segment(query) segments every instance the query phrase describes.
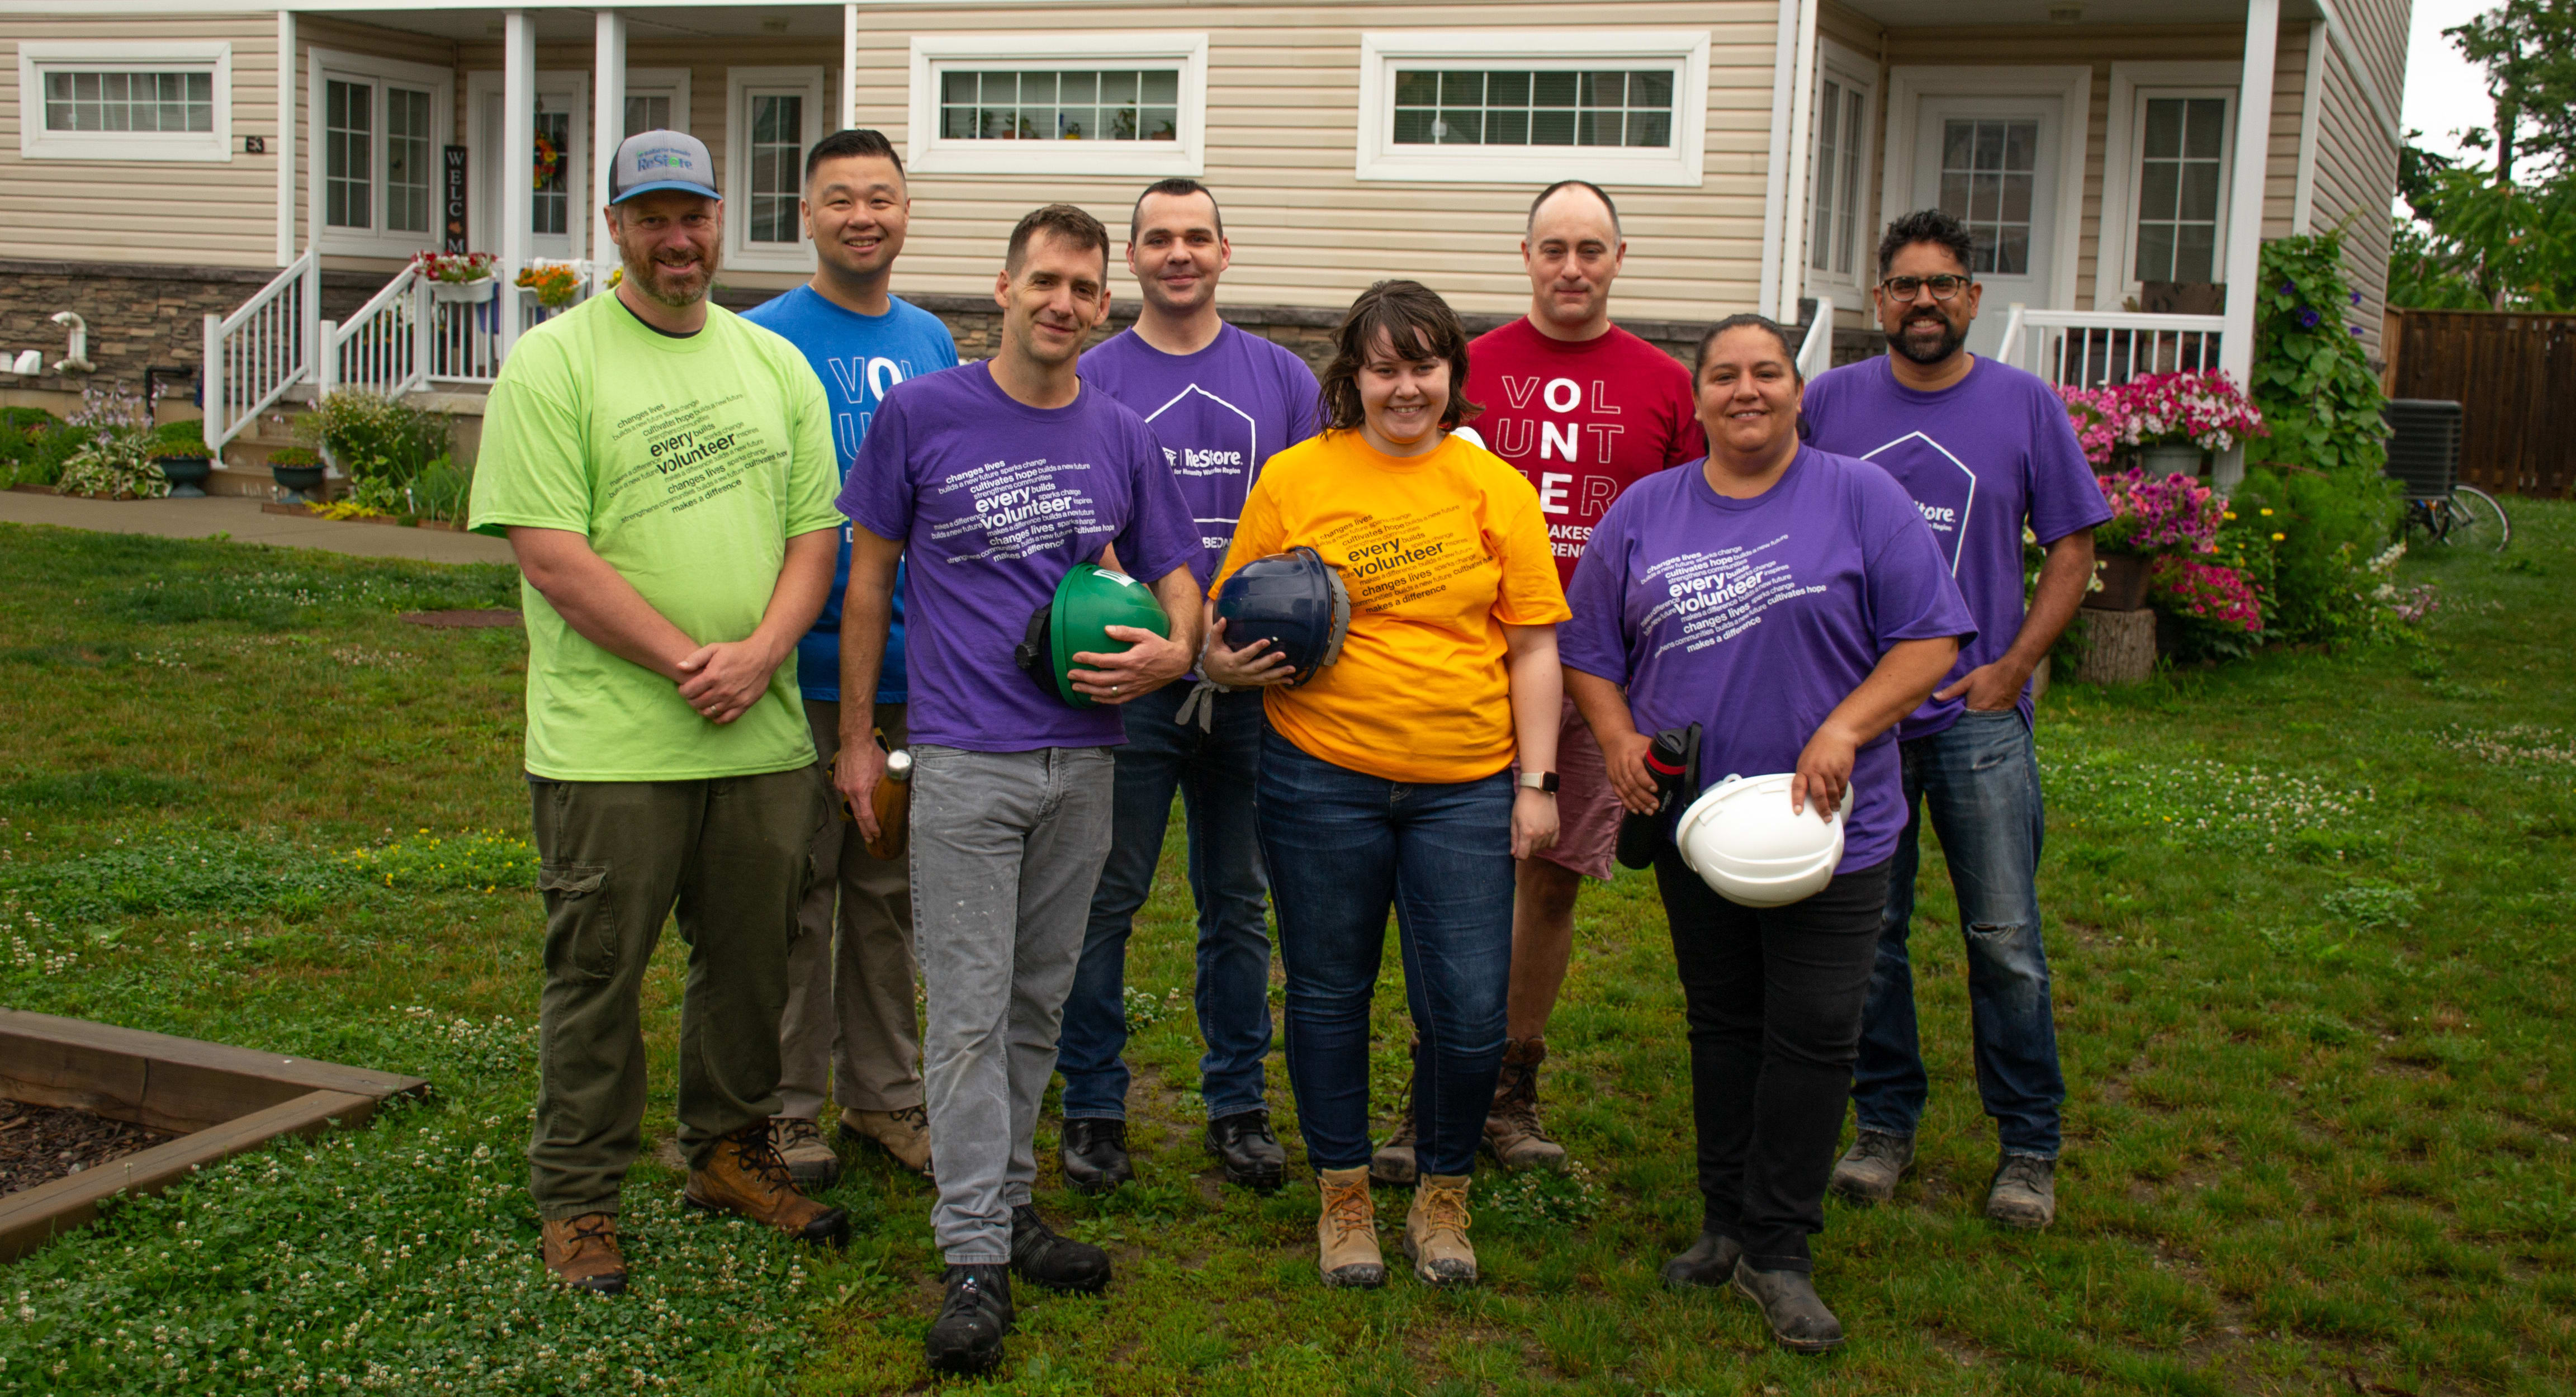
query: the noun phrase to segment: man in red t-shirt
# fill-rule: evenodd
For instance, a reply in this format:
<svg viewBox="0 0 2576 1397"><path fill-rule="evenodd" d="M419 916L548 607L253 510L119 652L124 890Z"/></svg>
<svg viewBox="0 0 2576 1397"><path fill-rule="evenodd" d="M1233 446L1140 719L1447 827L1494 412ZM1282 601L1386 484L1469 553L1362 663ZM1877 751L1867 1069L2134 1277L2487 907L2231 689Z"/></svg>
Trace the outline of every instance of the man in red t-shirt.
<svg viewBox="0 0 2576 1397"><path fill-rule="evenodd" d="M1522 252L1533 290L1529 314L1478 338L1470 345L1467 398L1483 407L1469 430L1531 480L1550 528L1560 580L1569 584L1594 524L1629 484L1707 453L1690 371L1667 353L1611 323L1608 298L1626 251L1615 207L1606 192L1586 181L1551 184L1531 204ZM1546 1135L1536 1109L1536 1075L1545 1054L1543 1034L1569 965L1576 897L1583 877L1609 879L1622 809L1592 734L1569 700L1564 706L1558 747L1560 836L1555 846L1519 863L1505 1061L1486 1128L1487 1144L1505 1168L1563 1167L1566 1152ZM1372 1160L1372 1173L1388 1183L1413 1181L1411 1116L1408 1104L1387 1147Z"/></svg>

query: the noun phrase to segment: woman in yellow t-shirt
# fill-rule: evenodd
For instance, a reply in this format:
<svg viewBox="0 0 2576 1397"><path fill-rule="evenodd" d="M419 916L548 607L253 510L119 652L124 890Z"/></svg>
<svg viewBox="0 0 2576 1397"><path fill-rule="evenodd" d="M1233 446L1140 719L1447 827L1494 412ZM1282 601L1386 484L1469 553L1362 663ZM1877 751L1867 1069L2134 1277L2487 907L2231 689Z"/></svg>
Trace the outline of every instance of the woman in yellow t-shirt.
<svg viewBox="0 0 2576 1397"><path fill-rule="evenodd" d="M1378 1285L1385 1279L1367 1178L1369 1012L1390 906L1397 914L1412 1017L1420 1032L1414 1101L1420 1179L1403 1243L1418 1276L1435 1285L1475 1280L1465 1196L1503 1051L1516 859L1555 839L1554 767L1561 689L1554 626L1568 615L1534 488L1505 461L1450 434L1466 413L1467 334L1438 295L1413 281L1387 281L1362 293L1337 332L1337 355L1321 377L1324 433L1271 457L1254 483L1212 596L1243 563L1304 544L1340 570L1353 606L1341 657L1300 688L1284 688L1286 663L1258 641L1236 651L1216 632L1205 655L1205 675L1223 686L1265 685L1266 733L1257 790L1260 840L1278 913L1286 980L1286 1056L1306 1148L1321 1181L1320 1263L1327 1285Z"/></svg>

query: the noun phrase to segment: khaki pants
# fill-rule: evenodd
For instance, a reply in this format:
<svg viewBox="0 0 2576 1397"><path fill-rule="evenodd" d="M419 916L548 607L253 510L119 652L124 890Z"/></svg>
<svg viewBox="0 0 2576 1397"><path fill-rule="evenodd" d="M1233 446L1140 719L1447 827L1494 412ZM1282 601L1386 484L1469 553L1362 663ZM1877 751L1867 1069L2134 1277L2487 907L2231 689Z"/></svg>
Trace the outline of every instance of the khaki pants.
<svg viewBox="0 0 2576 1397"><path fill-rule="evenodd" d="M800 911L798 932L789 949L787 1006L780 1028L780 1115L820 1119L828 1096L844 1110L892 1112L924 1103L915 997L918 976L908 862L873 858L857 823L832 816L816 836L812 853L814 876ZM839 702L807 700L804 705L817 751L827 766L838 749ZM906 743L905 706L878 704L876 719L895 748Z"/></svg>
<svg viewBox="0 0 2576 1397"><path fill-rule="evenodd" d="M830 815L819 765L747 777L659 782L569 782L529 778L546 925L537 1118L529 1150L532 1194L547 1221L617 1210L620 1183L639 1146L648 1082L638 991L665 920L673 914L688 950L678 1058L678 1142L694 1168L718 1138L774 1114L778 1104L777 1026L786 1000L787 951L808 877L815 830Z"/></svg>

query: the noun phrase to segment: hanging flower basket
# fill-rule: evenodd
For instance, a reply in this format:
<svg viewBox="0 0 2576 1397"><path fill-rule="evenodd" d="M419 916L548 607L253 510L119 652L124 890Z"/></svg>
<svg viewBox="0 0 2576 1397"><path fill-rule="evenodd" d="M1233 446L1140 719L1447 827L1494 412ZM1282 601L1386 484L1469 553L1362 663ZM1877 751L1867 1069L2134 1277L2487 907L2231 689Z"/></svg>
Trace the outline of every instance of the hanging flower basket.
<svg viewBox="0 0 2576 1397"><path fill-rule="evenodd" d="M476 281L461 282L434 281L430 283L432 301L444 303L479 304L490 301L497 294L498 284L495 279L487 277Z"/></svg>

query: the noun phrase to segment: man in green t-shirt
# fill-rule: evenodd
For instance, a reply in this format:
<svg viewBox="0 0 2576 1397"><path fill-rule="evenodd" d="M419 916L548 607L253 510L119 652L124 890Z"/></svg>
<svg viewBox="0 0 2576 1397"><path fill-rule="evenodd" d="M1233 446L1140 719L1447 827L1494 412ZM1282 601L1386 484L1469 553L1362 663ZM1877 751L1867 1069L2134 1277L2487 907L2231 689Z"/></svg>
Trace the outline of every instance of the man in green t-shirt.
<svg viewBox="0 0 2576 1397"><path fill-rule="evenodd" d="M778 1038L788 959L814 838L831 812L788 660L832 586L841 519L831 500L839 477L826 397L804 357L784 339L706 303L721 245L722 211L705 145L684 134L655 130L620 145L604 229L623 259L622 283L528 333L507 359L487 406L471 515L474 530L509 537L523 574L529 653L525 753L546 918L539 1096L529 1154L547 1267L568 1285L609 1294L625 1288L615 1225L622 1177L638 1150L647 1083L638 990L664 920L674 909L688 950L677 1108L690 1206L741 1213L812 1242L842 1242L847 1218L800 1195L770 1142L768 1120L780 1108Z"/></svg>

